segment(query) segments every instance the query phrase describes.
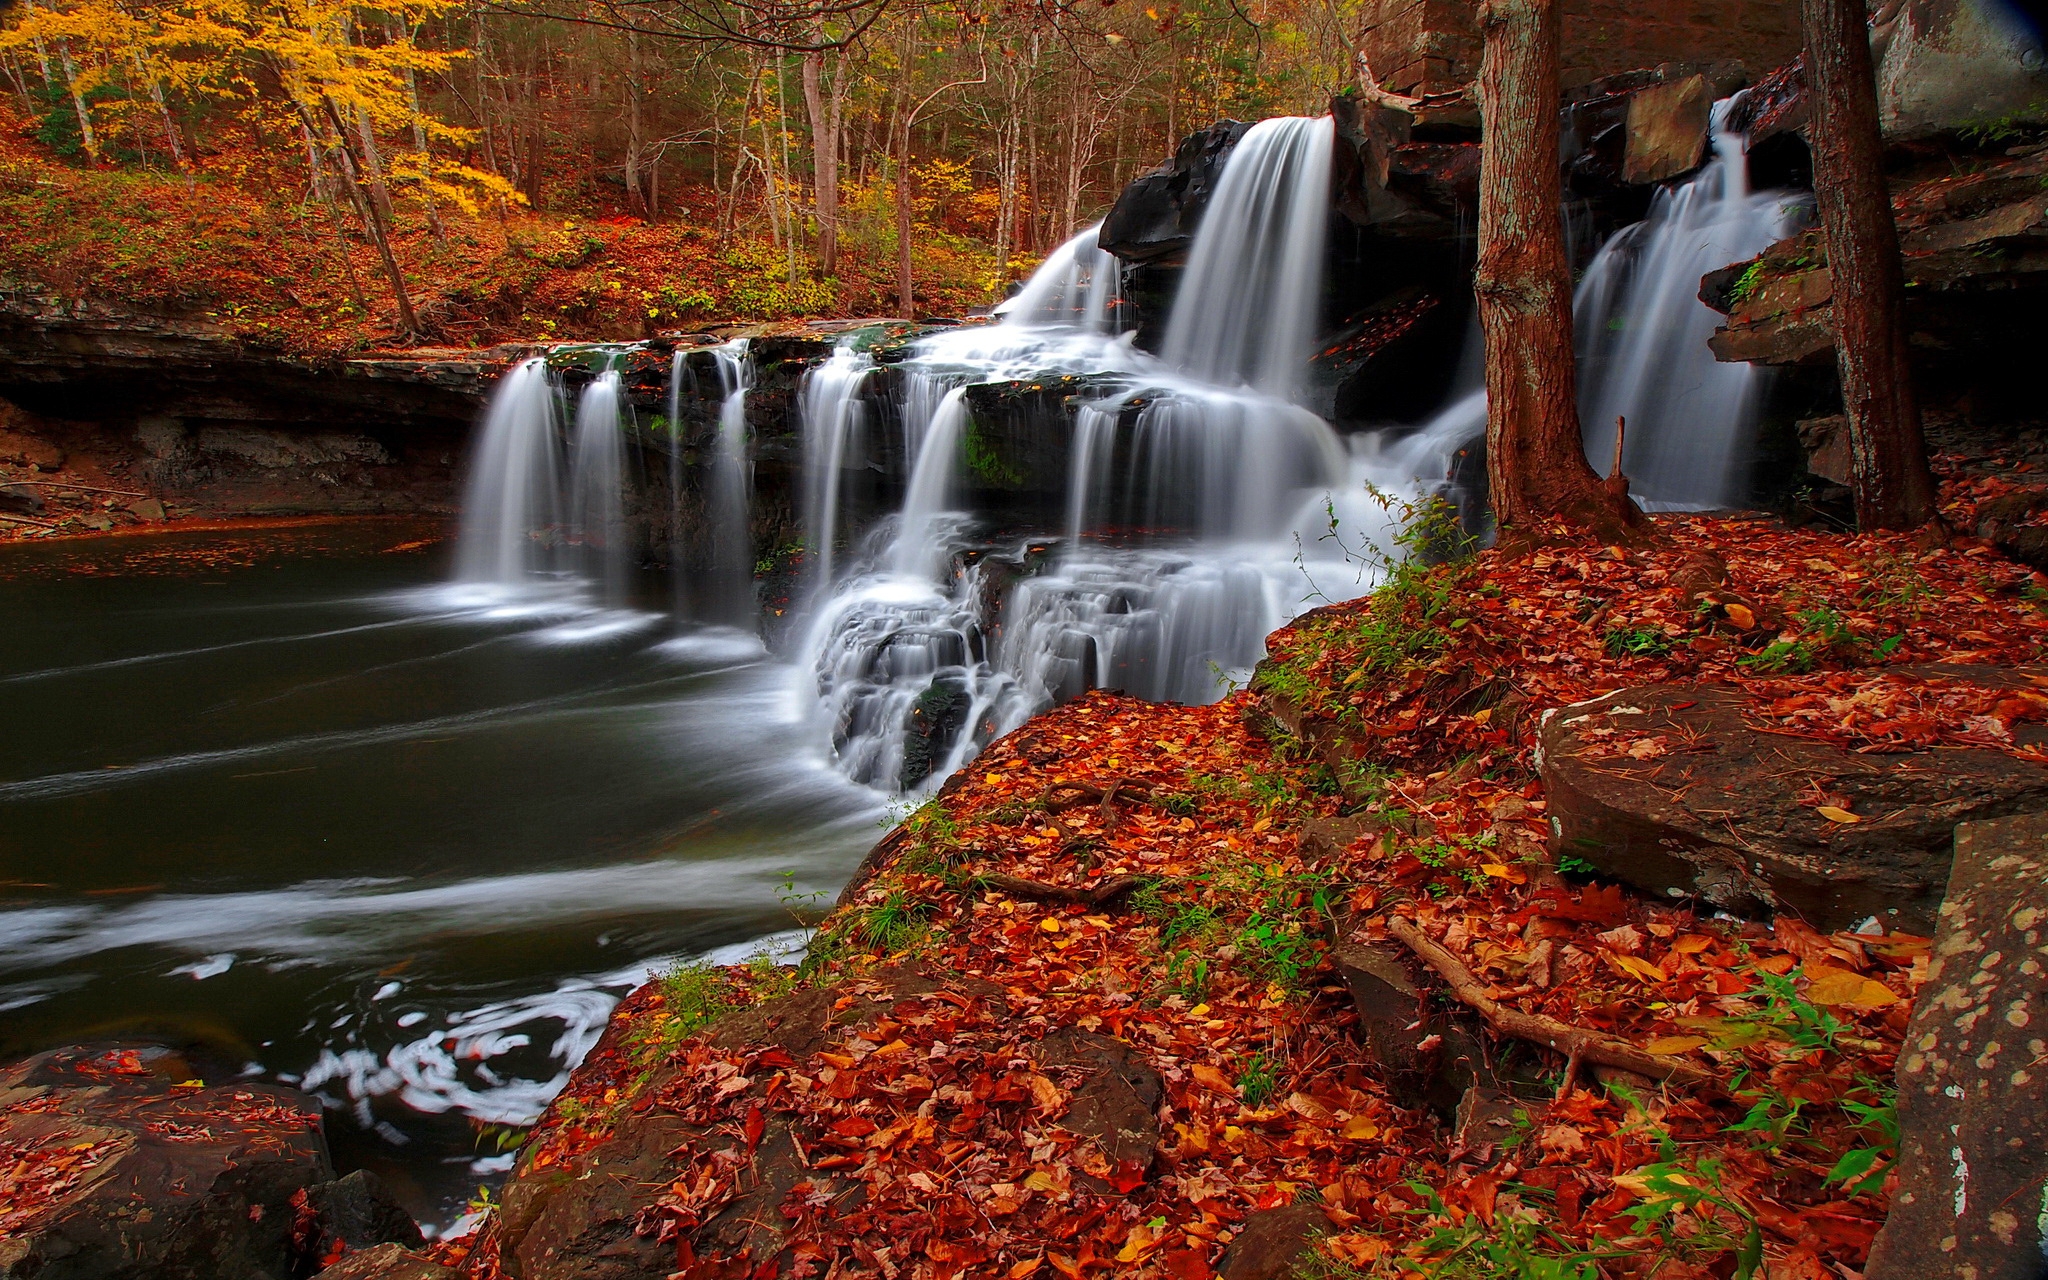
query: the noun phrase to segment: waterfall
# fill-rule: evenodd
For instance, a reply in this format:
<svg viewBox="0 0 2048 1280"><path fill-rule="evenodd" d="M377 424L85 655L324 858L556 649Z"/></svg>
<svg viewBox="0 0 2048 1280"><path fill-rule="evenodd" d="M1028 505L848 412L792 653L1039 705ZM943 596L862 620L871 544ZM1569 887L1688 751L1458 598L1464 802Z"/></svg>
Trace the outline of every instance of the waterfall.
<svg viewBox="0 0 2048 1280"><path fill-rule="evenodd" d="M753 586L753 542L751 528L752 468L745 408L752 375L746 340L740 339L714 350L721 376L721 399L717 444L708 481L707 513L710 531L708 614L711 620L751 629L757 623L757 607Z"/></svg>
<svg viewBox="0 0 2048 1280"><path fill-rule="evenodd" d="M622 498L625 460L621 418L621 383L617 370L607 370L585 387L578 405L572 448L570 478L570 541L580 557L584 574L598 583L604 602L613 605L623 603L627 591L628 545Z"/></svg>
<svg viewBox="0 0 2048 1280"><path fill-rule="evenodd" d="M834 568L843 469L849 439L865 426L863 407L857 398L874 366L871 358L842 343L827 360L807 371L800 391L799 410L804 436L803 504L807 557L806 572L814 592L830 586Z"/></svg>
<svg viewBox="0 0 2048 1280"><path fill-rule="evenodd" d="M683 572L685 513L683 478L683 441L681 407L686 378L693 397L696 390L694 374L689 369L686 350L678 346L671 354L666 402L667 416L667 470L671 505L670 518L670 553L675 618L680 619L690 614L687 586L688 575Z"/></svg>
<svg viewBox="0 0 2048 1280"><path fill-rule="evenodd" d="M1616 418L1626 417L1623 464L1635 495L1650 509L1698 509L1733 505L1742 499L1757 396L1766 372L1751 364L1718 362L1707 340L1722 318L1696 297L1703 274L1755 255L1789 233L1796 205L1782 193L1749 192L1745 139L1722 128L1731 100L1714 106L1713 161L1691 181L1658 191L1647 218L1613 235L1590 262L1574 300L1574 323L1579 349L1580 405L1589 460L1604 475L1611 465Z"/></svg>
<svg viewBox="0 0 2048 1280"><path fill-rule="evenodd" d="M892 571L905 576L929 577L942 572L944 547L934 544L935 521L947 510L955 468L962 449L963 435L970 421L963 386L947 392L933 413L915 460L891 555Z"/></svg>
<svg viewBox="0 0 2048 1280"><path fill-rule="evenodd" d="M523 586L550 566L546 540L559 523L557 398L542 358L523 361L502 378L491 397L465 488L458 542L457 578L467 583Z"/></svg>
<svg viewBox="0 0 2048 1280"><path fill-rule="evenodd" d="M1058 247L1018 293L995 309L1005 324L1064 328L1103 334L1115 330L1115 310L1121 290L1121 261L1099 247L1100 223L1096 223Z"/></svg>
<svg viewBox="0 0 2048 1280"><path fill-rule="evenodd" d="M1322 294L1322 261L1329 206L1334 124L1330 118L1284 117L1262 121L1249 130L1232 151L1197 232L1169 319L1162 355L1166 363L1214 385L1246 385L1282 399L1292 395L1309 354Z"/></svg>

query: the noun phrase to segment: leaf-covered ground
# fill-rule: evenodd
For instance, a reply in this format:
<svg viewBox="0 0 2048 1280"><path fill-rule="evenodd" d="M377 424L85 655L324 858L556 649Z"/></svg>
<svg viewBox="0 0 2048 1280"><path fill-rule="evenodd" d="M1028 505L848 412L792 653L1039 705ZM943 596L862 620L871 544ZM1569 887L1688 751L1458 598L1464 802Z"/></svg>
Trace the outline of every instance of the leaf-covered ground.
<svg viewBox="0 0 2048 1280"><path fill-rule="evenodd" d="M580 1176L608 1135L662 1113L691 1126L637 1218L686 1275L949 1276L1210 1275L1259 1211L1299 1205L1322 1234L1305 1272L1327 1275L1854 1278L1885 1212L1892 1062L1927 955L1927 939L1721 919L1560 872L1547 851L1544 801L1529 755L1541 711L1641 681L1730 679L1756 687L1758 712L1883 751L2011 741L2012 725L2040 720L2048 699L1959 705L1935 689L1887 685L1884 667L1933 661L2035 662L2048 638L2037 579L1977 545L1793 532L1761 520L1665 519L1670 545L1630 551L1588 545L1405 571L1373 598L1312 613L1278 636L1257 687L1205 708L1164 707L1099 693L1047 714L999 742L883 845L800 969L685 972L638 992L525 1149L515 1180ZM1680 1067L1687 1085L1582 1069L1522 1042L1494 1040L1490 1052L1514 1099L1488 1128L1404 1107L1360 1048L1350 996L1327 959L1338 944L1382 941L1411 925L1454 957L1503 1005L1620 1039ZM1107 1038L1158 1079L1154 1160L1082 1120L1086 1080L1045 1046L1078 1033ZM930 979L879 1016L827 1024L825 1047L796 1056L717 1017L823 990L848 1011L909 971ZM745 1253L706 1249L720 1215L758 1184L763 1134L792 1133L797 1178ZM1276 724L1269 707L1348 746L1339 769ZM479 1276L500 1273L497 1228L451 1249ZM1441 987L1416 1015L1450 1009Z"/></svg>

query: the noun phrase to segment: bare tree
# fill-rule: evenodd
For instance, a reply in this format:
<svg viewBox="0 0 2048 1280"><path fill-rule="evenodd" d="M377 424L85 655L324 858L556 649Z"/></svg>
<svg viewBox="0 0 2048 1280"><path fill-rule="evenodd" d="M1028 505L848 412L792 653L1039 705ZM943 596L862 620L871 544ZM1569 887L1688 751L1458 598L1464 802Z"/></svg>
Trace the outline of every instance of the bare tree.
<svg viewBox="0 0 2048 1280"><path fill-rule="evenodd" d="M1859 526L1865 529L1914 529L1936 518L1936 489L1928 464L1920 415L1911 380L1906 332L1902 320L1904 278L1890 196L1885 181L1870 42L1864 0L1801 0L1807 76L1815 102L1810 130L1816 192L1831 276L1837 361L1852 450L1852 484Z"/></svg>

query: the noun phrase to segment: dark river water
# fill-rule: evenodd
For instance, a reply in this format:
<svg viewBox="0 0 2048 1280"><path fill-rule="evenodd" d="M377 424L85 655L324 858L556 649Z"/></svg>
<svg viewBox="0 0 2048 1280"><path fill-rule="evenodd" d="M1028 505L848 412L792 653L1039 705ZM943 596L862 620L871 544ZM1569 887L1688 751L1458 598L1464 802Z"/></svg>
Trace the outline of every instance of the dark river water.
<svg viewBox="0 0 2048 1280"><path fill-rule="evenodd" d="M379 518L260 529L0 545L0 1048L14 1054L80 1039L151 1035L199 1045L222 1069L301 1084L331 1102L330 1132L342 1163L376 1167L430 1224L454 1220L466 1195L503 1172L492 1126L531 1122L629 986L675 959L800 946L804 895L836 891L888 818L879 797L833 773L797 711L793 673L736 632L680 632L666 613L481 598L443 586L452 547L441 524Z"/></svg>

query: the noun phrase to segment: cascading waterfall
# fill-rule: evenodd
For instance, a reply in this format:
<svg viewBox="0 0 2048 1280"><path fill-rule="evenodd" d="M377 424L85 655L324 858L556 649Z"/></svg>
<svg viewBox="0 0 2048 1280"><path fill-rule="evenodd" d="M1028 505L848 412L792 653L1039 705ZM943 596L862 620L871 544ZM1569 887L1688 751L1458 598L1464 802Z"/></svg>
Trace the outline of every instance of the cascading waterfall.
<svg viewBox="0 0 2048 1280"><path fill-rule="evenodd" d="M535 358L521 362L502 378L491 397L465 489L458 543L457 579L467 583L514 587L528 586L551 565L546 539L560 523L558 403L544 360Z"/></svg>
<svg viewBox="0 0 2048 1280"><path fill-rule="evenodd" d="M753 545L751 526L753 472L746 415L752 372L746 341L741 339L714 350L721 376L721 401L716 449L709 477L707 509L710 531L709 582L706 620L751 629L759 620L752 579Z"/></svg>
<svg viewBox="0 0 2048 1280"><path fill-rule="evenodd" d="M807 550L807 575L814 593L831 585L835 563L843 469L850 441L865 428L865 407L858 398L875 365L869 356L843 343L826 360L807 372L800 395L799 409L804 433L803 503Z"/></svg>
<svg viewBox="0 0 2048 1280"><path fill-rule="evenodd" d="M1055 250L1019 292L995 309L1007 324L1063 328L1095 333L1113 332L1114 312L1121 291L1122 261L1099 247L1100 222L1081 232Z"/></svg>
<svg viewBox="0 0 2048 1280"><path fill-rule="evenodd" d="M605 604L623 604L627 591L628 541L623 509L625 455L621 416L621 382L617 370L606 370L586 386L579 401L571 453L569 541L582 562L583 574L599 585Z"/></svg>
<svg viewBox="0 0 2048 1280"><path fill-rule="evenodd" d="M1170 315L1161 355L1166 363L1198 379L1223 386L1242 384L1283 399L1294 392L1310 348L1322 291L1322 263L1329 204L1334 122L1327 117L1284 117L1261 121L1246 133L1231 153L1189 253L1188 263Z"/></svg>
<svg viewBox="0 0 2048 1280"><path fill-rule="evenodd" d="M670 501L671 554L679 565L682 553L682 532L685 527L685 498L683 472L682 399L686 385L694 396L697 381L689 367L686 349L678 347L671 354L666 402L667 418L667 471ZM678 620L691 614L688 589L688 575L677 571L672 575L674 595L674 615Z"/></svg>
<svg viewBox="0 0 2048 1280"><path fill-rule="evenodd" d="M1626 418L1623 464L1636 497L1651 509L1699 509L1732 505L1741 499L1745 478L1741 473L1764 371L1752 364L1717 362L1707 340L1722 318L1696 297L1703 274L1755 255L1789 233L1799 205L1781 192L1749 192L1745 138L1721 129L1732 99L1714 108L1713 161L1691 181L1658 191L1647 218L1611 236L1590 262L1576 296L1574 325L1579 347L1580 403L1588 457L1602 474L1611 466L1616 419Z"/></svg>
<svg viewBox="0 0 2048 1280"><path fill-rule="evenodd" d="M1166 360L1145 356L1113 331L1121 276L1091 227L1060 248L1004 310L1001 324L940 333L919 341L901 368L905 456L915 459L892 537L879 541L822 602L809 628L800 701L815 699L829 721L837 764L867 784L914 792L943 778L989 740L1047 704L1097 686L1192 703L1212 700L1262 655L1265 636L1299 607L1303 571L1293 534L1328 527L1320 512L1347 485L1352 465L1330 426L1287 400L1307 359L1318 306L1333 127L1328 120L1288 120L1257 125L1234 152L1190 255L1191 265L1170 322ZM971 384L1071 374L1106 375L1125 389L1077 409L1069 451L1064 550L1043 539L991 543L976 534L973 516L950 509L961 490ZM806 432L823 444L844 436L808 410ZM1091 537L1105 526L1124 526L1137 544L1112 546ZM1357 503L1344 501L1345 519L1364 521Z"/></svg>

